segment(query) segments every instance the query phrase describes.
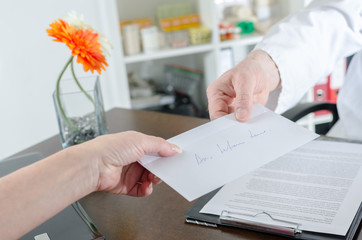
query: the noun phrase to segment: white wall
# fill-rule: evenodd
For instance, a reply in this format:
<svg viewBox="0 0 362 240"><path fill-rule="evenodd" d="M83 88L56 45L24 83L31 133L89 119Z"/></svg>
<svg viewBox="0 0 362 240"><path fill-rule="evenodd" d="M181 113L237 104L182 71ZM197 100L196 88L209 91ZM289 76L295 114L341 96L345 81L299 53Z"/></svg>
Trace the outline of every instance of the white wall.
<svg viewBox="0 0 362 240"><path fill-rule="evenodd" d="M110 38L114 47L108 60L109 66L101 76L101 81L105 104L105 108L109 109L116 106L129 107L128 85L125 76L125 71L120 63L122 54L121 42L118 30L119 26L117 8L114 0L13 0L0 2L0 131L0 159L4 158L59 133L52 100L52 93L55 87L56 78L70 55L69 49L62 43L53 42L46 32L50 23L59 18L64 18L69 11L73 10L84 15L85 21ZM78 75L85 75L81 70Z"/></svg>

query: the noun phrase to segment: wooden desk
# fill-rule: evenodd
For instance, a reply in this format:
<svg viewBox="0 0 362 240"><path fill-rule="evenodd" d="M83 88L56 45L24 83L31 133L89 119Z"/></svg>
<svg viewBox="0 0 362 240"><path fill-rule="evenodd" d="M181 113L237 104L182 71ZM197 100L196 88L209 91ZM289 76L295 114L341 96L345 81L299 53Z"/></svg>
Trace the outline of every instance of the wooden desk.
<svg viewBox="0 0 362 240"><path fill-rule="evenodd" d="M200 226L186 223L183 215L191 206L194 202L189 202L164 183L154 187L154 191L151 196L143 198L138 198L108 194L100 192L94 193L81 200L81 203L102 233L110 240L124 239L143 240L170 240L177 239L184 240L188 239L197 240L203 240L264 239L286 239L256 232L226 227L214 228ZM167 139L209 121L206 119L194 118L146 111L119 109L113 109L107 113L107 120L110 132L114 133L129 130L135 130L148 134L162 137ZM60 139L57 135L18 154L38 151L47 156L61 149ZM355 239L362 240L361 226Z"/></svg>

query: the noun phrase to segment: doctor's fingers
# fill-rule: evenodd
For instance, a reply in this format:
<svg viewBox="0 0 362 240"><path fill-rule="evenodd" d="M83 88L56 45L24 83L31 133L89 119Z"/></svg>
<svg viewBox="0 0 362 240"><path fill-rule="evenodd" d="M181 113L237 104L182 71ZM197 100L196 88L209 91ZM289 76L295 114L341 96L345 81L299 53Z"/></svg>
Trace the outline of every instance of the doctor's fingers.
<svg viewBox="0 0 362 240"><path fill-rule="evenodd" d="M207 89L208 107L211 121L228 114L232 112L230 110L230 106L233 102L236 95L234 88L232 84L230 71L224 74L218 79L211 83Z"/></svg>

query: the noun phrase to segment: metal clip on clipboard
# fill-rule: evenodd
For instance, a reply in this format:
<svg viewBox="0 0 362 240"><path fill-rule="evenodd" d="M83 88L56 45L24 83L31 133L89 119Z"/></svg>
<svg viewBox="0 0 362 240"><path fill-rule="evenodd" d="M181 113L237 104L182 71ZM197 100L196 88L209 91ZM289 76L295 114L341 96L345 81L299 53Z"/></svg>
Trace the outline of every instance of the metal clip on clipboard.
<svg viewBox="0 0 362 240"><path fill-rule="evenodd" d="M265 232L272 232L278 234L292 236L303 232L299 228L301 224L274 218L270 214L266 212L262 212L255 214L251 214L232 212L223 210L219 218L220 222L223 224L253 230L257 230ZM256 220L252 220L256 218L261 215L266 215L274 224L268 223L259 222Z"/></svg>

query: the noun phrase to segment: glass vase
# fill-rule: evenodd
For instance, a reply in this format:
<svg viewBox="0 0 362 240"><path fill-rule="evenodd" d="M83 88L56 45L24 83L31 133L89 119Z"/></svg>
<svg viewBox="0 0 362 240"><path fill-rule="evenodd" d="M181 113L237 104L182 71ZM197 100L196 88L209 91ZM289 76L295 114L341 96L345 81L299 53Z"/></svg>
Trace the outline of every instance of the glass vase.
<svg viewBox="0 0 362 240"><path fill-rule="evenodd" d="M53 94L53 97L62 145L64 148L90 140L100 135L108 133L103 102L102 93L99 81L99 76L92 76L88 77L78 77L79 86L74 79L61 79L59 95L55 90Z"/></svg>

